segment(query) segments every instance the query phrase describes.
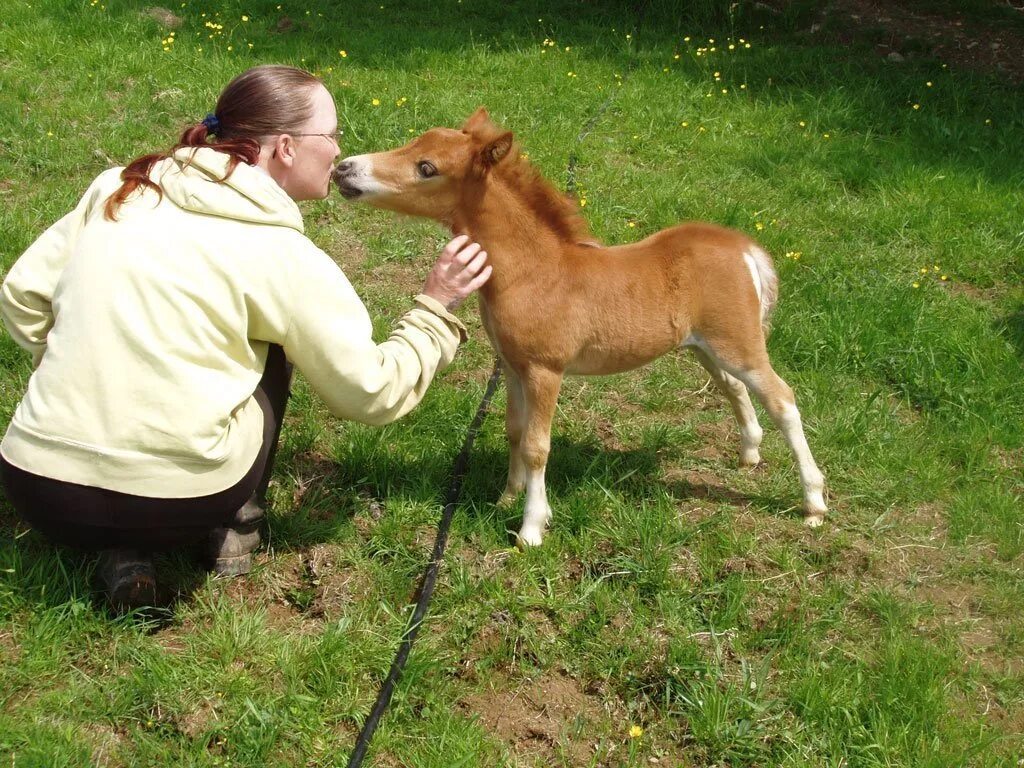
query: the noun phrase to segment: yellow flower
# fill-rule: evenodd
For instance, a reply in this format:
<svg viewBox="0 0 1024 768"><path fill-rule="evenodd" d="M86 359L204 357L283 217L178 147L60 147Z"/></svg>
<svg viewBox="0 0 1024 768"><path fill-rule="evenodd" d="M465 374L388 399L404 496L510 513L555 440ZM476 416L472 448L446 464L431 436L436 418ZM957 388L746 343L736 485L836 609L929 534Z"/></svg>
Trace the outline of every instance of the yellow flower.
<svg viewBox="0 0 1024 768"><path fill-rule="evenodd" d="M631 221L626 225L630 228L635 228L636 224L635 222Z"/></svg>
<svg viewBox="0 0 1024 768"><path fill-rule="evenodd" d="M343 58L347 58L347 51L343 50L339 50L339 56Z"/></svg>
<svg viewBox="0 0 1024 768"><path fill-rule="evenodd" d="M685 36L687 37L684 37L684 42L688 42L690 41L690 37L689 36Z"/></svg>
<svg viewBox="0 0 1024 768"><path fill-rule="evenodd" d="M915 110L919 110L920 108L920 104L915 103L914 105L913 103L913 109Z"/></svg>
<svg viewBox="0 0 1024 768"><path fill-rule="evenodd" d="M755 224L755 228L759 231L763 230L764 228L764 224L760 222L756 222Z"/></svg>
<svg viewBox="0 0 1024 768"><path fill-rule="evenodd" d="M637 725L632 725L629 730L629 738L634 739L640 738L643 734L644 730L641 726Z"/></svg>
<svg viewBox="0 0 1024 768"><path fill-rule="evenodd" d="M681 123L681 126L685 128L689 126L689 123L685 121Z"/></svg>
<svg viewBox="0 0 1024 768"><path fill-rule="evenodd" d="M939 278L943 281L947 281L948 279L947 275L944 274Z"/></svg>
<svg viewBox="0 0 1024 768"><path fill-rule="evenodd" d="M372 106L380 106L380 100L376 98L373 98L371 104L372 102Z"/></svg>
<svg viewBox="0 0 1024 768"><path fill-rule="evenodd" d="M920 287L920 285L919 283L915 281L912 285L912 287L916 289Z"/></svg>
<svg viewBox="0 0 1024 768"><path fill-rule="evenodd" d="M806 127L806 125L805 121L801 121L803 120L799 121L799 126L802 127Z"/></svg>
<svg viewBox="0 0 1024 768"><path fill-rule="evenodd" d="M823 136L823 138L828 139L830 138L830 134L828 133L824 133Z"/></svg>
<svg viewBox="0 0 1024 768"><path fill-rule="evenodd" d="M932 87L933 85L934 84L930 81L927 81L926 84L927 87Z"/></svg>
<svg viewBox="0 0 1024 768"><path fill-rule="evenodd" d="M247 15L243 15L242 14L241 19L243 22L247 22L249 21L249 17Z"/></svg>
<svg viewBox="0 0 1024 768"><path fill-rule="evenodd" d="M586 206L587 202L587 198L581 198L579 202L581 208Z"/></svg>
<svg viewBox="0 0 1024 768"><path fill-rule="evenodd" d="M920 269L920 273L923 274L927 274L928 270L926 267L924 267Z"/></svg>

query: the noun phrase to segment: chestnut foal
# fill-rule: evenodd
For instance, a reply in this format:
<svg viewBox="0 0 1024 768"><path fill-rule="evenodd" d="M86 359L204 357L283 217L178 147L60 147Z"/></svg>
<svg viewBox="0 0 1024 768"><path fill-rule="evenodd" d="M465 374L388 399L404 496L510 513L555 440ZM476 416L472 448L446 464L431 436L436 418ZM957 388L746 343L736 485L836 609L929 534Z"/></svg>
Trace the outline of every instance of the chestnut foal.
<svg viewBox="0 0 1024 768"><path fill-rule="evenodd" d="M434 128L395 151L349 157L339 164L333 177L343 196L379 207L439 221L455 234L467 233L487 251L494 272L479 294L483 326L503 364L508 388L506 422L510 451L508 481L500 503L511 504L526 490L525 512L518 538L520 545L539 545L551 516L544 480L557 397L564 374L607 374L634 369L680 346L692 350L732 405L741 433L740 464L752 466L759 462L762 431L747 391L752 390L784 435L796 459L803 488L806 525L819 526L825 514L824 479L809 450L792 390L771 368L765 344L767 318L777 298L777 278L769 255L746 235L708 223L689 223L663 230L638 243L607 248L592 237L575 204L542 179L513 146L513 134L496 127L481 108L458 130Z"/></svg>

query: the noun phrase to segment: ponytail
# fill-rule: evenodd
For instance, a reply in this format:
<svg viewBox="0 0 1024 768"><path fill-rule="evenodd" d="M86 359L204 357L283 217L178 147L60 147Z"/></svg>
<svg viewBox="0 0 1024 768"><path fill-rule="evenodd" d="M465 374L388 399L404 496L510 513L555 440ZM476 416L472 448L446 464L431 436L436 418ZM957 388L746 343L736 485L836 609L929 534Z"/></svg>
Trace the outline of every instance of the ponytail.
<svg viewBox="0 0 1024 768"><path fill-rule="evenodd" d="M292 67L265 64L248 70L232 80L219 97L215 111L202 121L185 129L178 142L169 152L144 155L131 162L121 173L122 185L107 199L104 209L105 218L114 222L121 205L139 188L154 190L162 199L162 189L149 177L154 165L171 156L177 149L208 147L230 156L224 182L239 164L257 165L260 154L259 137L294 131L312 116L313 111L311 91L320 81L308 72Z"/></svg>
<svg viewBox="0 0 1024 768"><path fill-rule="evenodd" d="M121 205L140 187L151 189L162 198L162 188L150 178L153 165L169 157L178 149L191 147L196 148L207 146L228 155L230 159L224 179L228 178L241 161L251 166L257 164L260 153L260 145L254 138L243 138L208 141L210 134L207 125L201 123L185 128L178 142L169 152L149 154L138 158L125 167L121 174L122 185L107 199L104 209L105 219L115 221Z"/></svg>

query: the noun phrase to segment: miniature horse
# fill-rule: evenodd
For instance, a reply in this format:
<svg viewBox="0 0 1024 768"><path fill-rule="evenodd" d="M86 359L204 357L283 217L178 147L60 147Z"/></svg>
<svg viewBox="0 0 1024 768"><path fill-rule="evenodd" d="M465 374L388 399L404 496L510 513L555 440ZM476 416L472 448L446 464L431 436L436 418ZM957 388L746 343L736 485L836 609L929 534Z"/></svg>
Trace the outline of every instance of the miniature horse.
<svg viewBox="0 0 1024 768"><path fill-rule="evenodd" d="M493 274L479 292L483 326L503 364L508 388L506 423L510 450L508 483L499 503L510 504L526 489L525 511L518 537L519 546L540 544L551 515L544 480L557 397L564 374L605 375L635 368L681 346L692 350L730 402L741 431L740 464L752 466L760 462L761 429L747 391L752 390L783 433L797 461L804 494L805 524L816 528L825 515L824 479L809 450L792 390L771 368L765 344L767 319L777 297L777 278L769 255L746 235L708 223L688 223L667 229L631 245L606 247L594 239L571 199L554 190L519 154L511 133L496 127L482 107L458 130L433 128L400 149L350 157L340 163L333 176L342 196L406 214L434 219L456 234L467 233L487 251Z"/></svg>

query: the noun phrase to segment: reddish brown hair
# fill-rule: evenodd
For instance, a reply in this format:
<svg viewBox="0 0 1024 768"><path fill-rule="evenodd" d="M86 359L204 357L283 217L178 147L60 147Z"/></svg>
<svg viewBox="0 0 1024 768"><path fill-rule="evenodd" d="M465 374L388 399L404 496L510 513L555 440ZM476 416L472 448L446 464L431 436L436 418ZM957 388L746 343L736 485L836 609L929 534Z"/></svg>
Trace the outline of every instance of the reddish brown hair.
<svg viewBox="0 0 1024 768"><path fill-rule="evenodd" d="M226 179L240 162L255 166L260 154L260 137L295 131L313 115L311 92L320 81L311 74L300 69L277 65L264 65L247 70L233 79L220 95L213 113L218 124L215 136L204 121L184 129L178 142L168 152L148 154L133 160L121 173L122 184L106 201L104 210L106 219L115 220L120 207L132 193L141 187L151 189L162 196L162 189L150 177L153 166L181 148L207 146L230 156Z"/></svg>

